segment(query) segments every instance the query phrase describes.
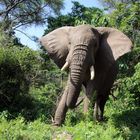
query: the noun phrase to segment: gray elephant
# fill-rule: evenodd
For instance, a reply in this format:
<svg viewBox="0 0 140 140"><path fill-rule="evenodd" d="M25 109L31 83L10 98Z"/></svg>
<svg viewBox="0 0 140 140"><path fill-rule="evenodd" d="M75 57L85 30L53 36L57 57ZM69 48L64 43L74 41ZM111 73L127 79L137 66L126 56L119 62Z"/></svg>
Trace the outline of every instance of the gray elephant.
<svg viewBox="0 0 140 140"><path fill-rule="evenodd" d="M69 74L67 84L56 111L55 113L54 122L55 125L60 125L64 122L66 114L68 108L73 109L76 105L77 100L79 96L82 86L86 87L85 88L85 93L88 98L92 103L92 97L95 92L96 94L96 100L94 104L94 114L95 118L99 121L103 119L104 106L109 96L111 88L116 77L118 70L117 66L116 61L119 57L131 51L132 44L129 38L121 32L116 29L112 28L102 27L98 27L96 28L89 25L80 25L75 27L68 26L59 28L51 32L40 39L41 44L43 45L51 59L53 59L57 66L64 70L69 69Z"/></svg>

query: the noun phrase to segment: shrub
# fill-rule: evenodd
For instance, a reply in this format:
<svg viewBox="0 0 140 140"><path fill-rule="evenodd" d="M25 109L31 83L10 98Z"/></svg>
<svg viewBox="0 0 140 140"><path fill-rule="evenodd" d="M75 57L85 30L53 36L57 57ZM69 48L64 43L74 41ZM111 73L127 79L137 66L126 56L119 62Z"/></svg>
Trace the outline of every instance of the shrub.
<svg viewBox="0 0 140 140"><path fill-rule="evenodd" d="M11 50L2 48L0 48L0 102L1 102L0 106L10 106L8 105L12 104L18 94L19 95L22 91L23 93L23 90L27 89L26 80L24 77L24 74L20 66L20 64L14 54Z"/></svg>
<svg viewBox="0 0 140 140"><path fill-rule="evenodd" d="M1 104L0 105L2 107L7 107L11 108L14 106L15 108L20 107L15 104L17 104L21 105L21 103L19 103L19 100L22 101L23 95L27 95L29 91L30 86L36 84L34 83L38 84L40 83L36 81L40 78L38 78L39 72L41 65L39 57L39 53L36 52L29 49L30 48L23 47L25 48L20 48L12 46L13 47L5 48L1 47L0 50L0 100Z"/></svg>
<svg viewBox="0 0 140 140"><path fill-rule="evenodd" d="M1 111L7 109L13 114L8 116L8 118L12 118L17 116L20 113L27 120L33 120L40 117L44 120L49 120L54 112L54 110L56 106L57 99L58 99L61 92L61 75L60 70L58 70L56 66L48 59L43 59L39 51L34 51L28 48L24 47L25 48L20 48L12 46L13 47L5 48L0 47L0 103Z"/></svg>

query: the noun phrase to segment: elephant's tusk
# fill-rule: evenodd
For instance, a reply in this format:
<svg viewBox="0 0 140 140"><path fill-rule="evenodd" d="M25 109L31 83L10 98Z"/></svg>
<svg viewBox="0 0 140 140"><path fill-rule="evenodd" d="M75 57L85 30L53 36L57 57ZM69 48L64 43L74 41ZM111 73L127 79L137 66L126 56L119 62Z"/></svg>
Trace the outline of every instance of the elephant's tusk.
<svg viewBox="0 0 140 140"><path fill-rule="evenodd" d="M61 71L63 71L67 69L69 65L69 64L70 63L66 62L61 69Z"/></svg>
<svg viewBox="0 0 140 140"><path fill-rule="evenodd" d="M90 71L91 76L91 80L93 80L95 75L95 73L94 66L91 66Z"/></svg>

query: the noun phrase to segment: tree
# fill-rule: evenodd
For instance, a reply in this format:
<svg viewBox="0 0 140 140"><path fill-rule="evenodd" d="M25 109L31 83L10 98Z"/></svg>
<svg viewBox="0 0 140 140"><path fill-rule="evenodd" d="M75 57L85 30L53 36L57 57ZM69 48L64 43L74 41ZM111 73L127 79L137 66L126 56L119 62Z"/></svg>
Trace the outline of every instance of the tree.
<svg viewBox="0 0 140 140"><path fill-rule="evenodd" d="M52 12L56 14L56 13L58 14L60 10L63 6L63 0L51 1L53 0L36 0L38 1L30 0L1 0L0 3L0 24L3 25L4 31L11 30L11 29L13 30L21 26L25 25L36 24L40 24L45 22L48 16Z"/></svg>
<svg viewBox="0 0 140 140"><path fill-rule="evenodd" d="M140 19L139 14L140 16L140 11L139 6L140 8L140 2L136 2L133 4L128 4L130 5L123 3L118 4L118 5L114 11L110 14L111 24L112 26L117 28L121 30L127 34L132 40L137 47L140 42L139 40L140 36Z"/></svg>
<svg viewBox="0 0 140 140"><path fill-rule="evenodd" d="M50 0L36 0L38 1L30 0L1 0L0 3L0 32L1 30L0 37L0 44L3 44L0 46L11 46L12 44L17 45L23 46L17 37L15 37L15 30L16 30L26 35L27 36L24 32L18 29L19 27L23 26L27 26L32 24L39 25L45 23L48 17L51 13L55 14L59 14L60 13L60 9L63 8L63 1L65 0L56 0L58 1ZM31 38L33 41L35 40Z"/></svg>
<svg viewBox="0 0 140 140"><path fill-rule="evenodd" d="M111 9L116 9L117 5L121 3L128 4L129 4L133 3L134 5L134 3L140 1L138 0L99 0L102 4L104 7Z"/></svg>
<svg viewBox="0 0 140 140"><path fill-rule="evenodd" d="M65 15L59 15L55 17L53 16L49 16L48 21L47 29L45 30L45 34L46 34L55 29L63 26L73 26L81 24L90 24L94 26L109 26L109 20L110 20L108 16L104 14L104 12L98 8L92 7L90 8L80 4L79 2L72 2L73 4L72 11L69 13Z"/></svg>

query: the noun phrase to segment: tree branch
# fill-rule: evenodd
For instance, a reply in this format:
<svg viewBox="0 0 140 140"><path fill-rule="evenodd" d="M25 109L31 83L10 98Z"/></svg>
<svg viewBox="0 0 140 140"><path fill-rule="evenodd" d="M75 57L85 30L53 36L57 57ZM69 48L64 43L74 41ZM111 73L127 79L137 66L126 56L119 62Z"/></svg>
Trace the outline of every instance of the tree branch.
<svg viewBox="0 0 140 140"><path fill-rule="evenodd" d="M32 41L34 41L31 37L24 32L20 30L16 29L15 30L23 34L27 37Z"/></svg>
<svg viewBox="0 0 140 140"><path fill-rule="evenodd" d="M26 0L21 0L19 1L18 1L14 4L10 6L12 7L10 7L4 11L0 12L0 16L5 13L6 13L6 15L19 4L23 2L24 1Z"/></svg>

